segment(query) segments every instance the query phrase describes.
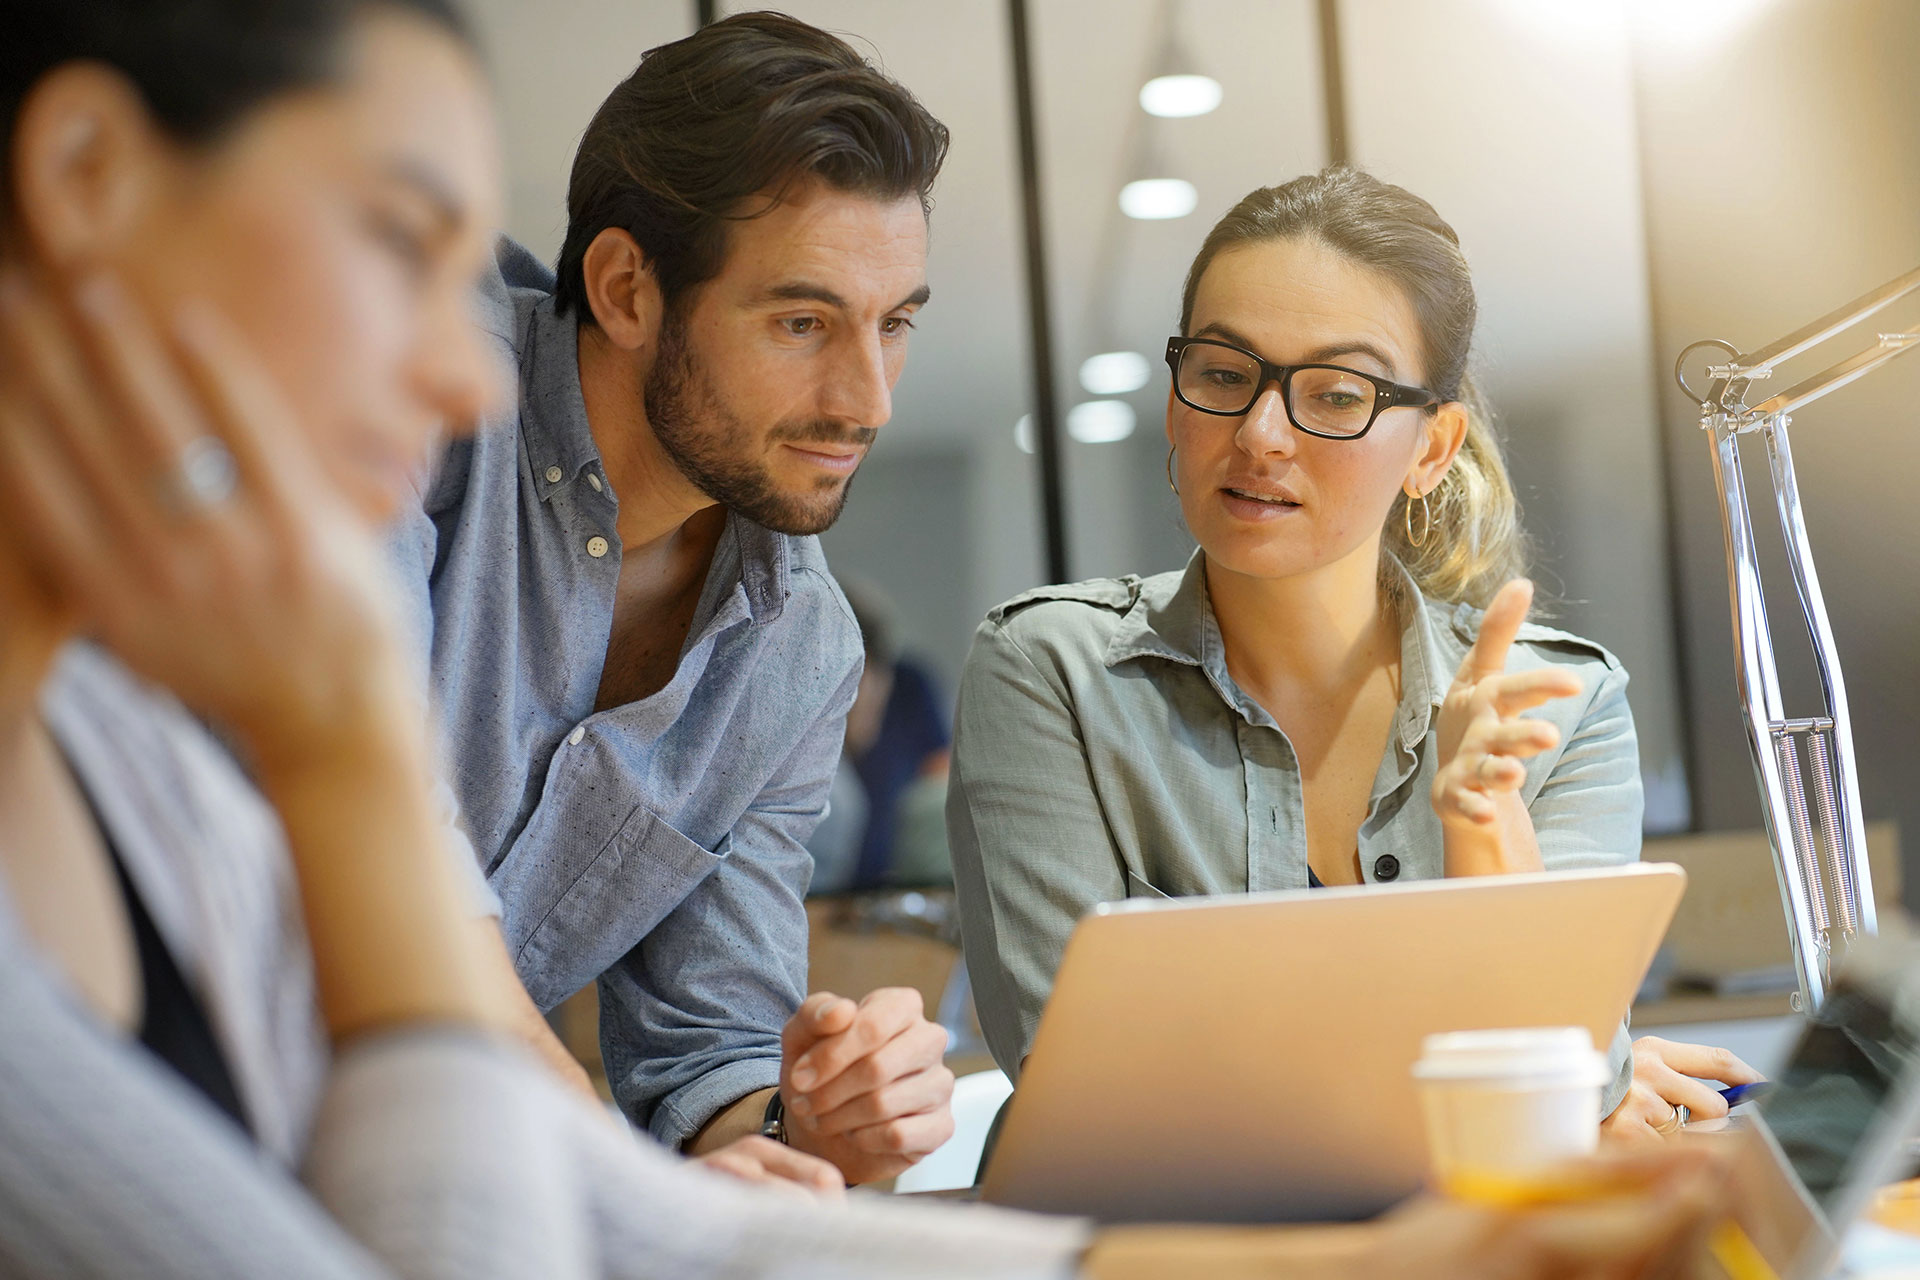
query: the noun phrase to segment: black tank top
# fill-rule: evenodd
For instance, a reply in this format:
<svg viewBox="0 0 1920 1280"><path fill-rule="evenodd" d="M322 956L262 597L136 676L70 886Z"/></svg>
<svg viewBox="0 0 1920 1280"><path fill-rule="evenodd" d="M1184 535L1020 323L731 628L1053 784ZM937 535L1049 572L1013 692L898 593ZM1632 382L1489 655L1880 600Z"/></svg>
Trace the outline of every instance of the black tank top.
<svg viewBox="0 0 1920 1280"><path fill-rule="evenodd" d="M126 867L106 822L77 771L69 765L113 865L134 935L145 1003L137 1036L142 1045L167 1065L251 1138L252 1132L240 1102L231 1071L203 1007L165 943Z"/></svg>
<svg viewBox="0 0 1920 1280"><path fill-rule="evenodd" d="M144 1007L138 1034L141 1044L170 1067L245 1132L252 1136L229 1067L202 1005L170 953L110 838L106 840L135 936L144 993Z"/></svg>

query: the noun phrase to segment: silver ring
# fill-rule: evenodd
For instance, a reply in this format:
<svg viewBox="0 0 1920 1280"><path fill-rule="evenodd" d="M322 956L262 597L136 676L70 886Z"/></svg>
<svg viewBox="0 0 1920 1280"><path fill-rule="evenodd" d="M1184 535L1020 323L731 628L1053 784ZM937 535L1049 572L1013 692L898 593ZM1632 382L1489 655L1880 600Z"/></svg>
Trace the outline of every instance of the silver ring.
<svg viewBox="0 0 1920 1280"><path fill-rule="evenodd" d="M1682 1104L1669 1103L1672 1109L1671 1115L1662 1123L1652 1126L1655 1132L1662 1135L1667 1135L1675 1132L1686 1125L1690 1119L1690 1108Z"/></svg>
<svg viewBox="0 0 1920 1280"><path fill-rule="evenodd" d="M237 487L237 466L232 454L221 441L209 434L188 442L182 449L175 467L164 479L161 485L163 501L170 511L183 515L198 514L222 505L232 497Z"/></svg>
<svg viewBox="0 0 1920 1280"><path fill-rule="evenodd" d="M1491 782L1492 780L1487 773L1486 766L1494 761L1494 756L1484 753L1476 767L1476 778L1482 782Z"/></svg>

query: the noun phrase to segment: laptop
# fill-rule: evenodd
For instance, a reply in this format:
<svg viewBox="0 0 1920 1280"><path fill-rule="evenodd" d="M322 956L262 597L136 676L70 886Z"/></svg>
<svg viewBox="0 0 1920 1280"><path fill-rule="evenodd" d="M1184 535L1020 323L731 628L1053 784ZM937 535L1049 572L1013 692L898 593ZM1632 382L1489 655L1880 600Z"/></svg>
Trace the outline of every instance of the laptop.
<svg viewBox="0 0 1920 1280"><path fill-rule="evenodd" d="M1426 1034L1463 1029L1578 1024L1603 1048L1614 1036L1684 890L1685 874L1671 865L1633 864L1595 870L1105 904L1081 921L1072 935L986 1173L981 1197L991 1203L1116 1221L1264 1222L1354 1220L1371 1217L1421 1187L1427 1166L1424 1134L1410 1070Z"/></svg>
<svg viewBox="0 0 1920 1280"><path fill-rule="evenodd" d="M1734 1113L1747 1122L1735 1173L1741 1222L1762 1258L1785 1280L1807 1280L1826 1275L1838 1256L1840 1239L1884 1184L1914 1174L1911 1140L1920 1124L1920 949L1911 943L1873 938L1853 947L1819 1011L1809 1019L1769 1090L1758 1102Z"/></svg>

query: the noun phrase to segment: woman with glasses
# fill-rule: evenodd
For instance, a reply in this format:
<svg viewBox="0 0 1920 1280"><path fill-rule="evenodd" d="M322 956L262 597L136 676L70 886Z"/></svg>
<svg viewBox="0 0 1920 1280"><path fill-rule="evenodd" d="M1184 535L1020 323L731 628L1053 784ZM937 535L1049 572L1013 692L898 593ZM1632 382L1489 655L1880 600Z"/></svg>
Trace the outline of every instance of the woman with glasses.
<svg viewBox="0 0 1920 1280"><path fill-rule="evenodd" d="M1346 167L1250 193L1210 231L1185 281L1180 334L1168 341L1167 477L1198 547L1184 572L1039 588L993 610L978 632L961 681L948 826L980 1019L999 1063L1014 1075L1029 1048L1073 923L1098 901L1604 866L1638 857L1643 793L1624 668L1598 643L1530 622L1525 539L1499 446L1467 376L1477 301L1456 234L1423 199ZM1608 1130L1630 1136L1676 1127L1682 1105L1701 1117L1725 1114L1719 1093L1694 1076L1744 1082L1755 1073L1724 1052L1645 1039L1630 1053L1624 1029L1614 1042Z"/></svg>

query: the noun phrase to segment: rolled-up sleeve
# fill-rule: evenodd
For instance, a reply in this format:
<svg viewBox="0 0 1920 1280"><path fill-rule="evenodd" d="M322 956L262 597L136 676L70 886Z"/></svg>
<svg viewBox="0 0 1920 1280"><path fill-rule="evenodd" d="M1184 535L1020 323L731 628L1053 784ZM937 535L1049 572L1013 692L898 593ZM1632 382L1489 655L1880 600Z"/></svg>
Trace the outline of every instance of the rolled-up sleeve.
<svg viewBox="0 0 1920 1280"><path fill-rule="evenodd" d="M781 1031L806 995L808 930L804 901L813 867L804 843L824 815L861 669L857 655L824 712L815 719L734 827L719 866L599 980L602 1052L616 1099L629 1118L671 1147L685 1143L724 1107L755 1091L777 1085L781 1064Z"/></svg>
<svg viewBox="0 0 1920 1280"><path fill-rule="evenodd" d="M1085 746L1063 687L1047 677L1001 622L988 621L977 631L960 683L947 821L968 966L983 1030L998 1065L1015 1079L1034 1036L1069 936L1079 918L1095 904L1127 896L1123 863L1100 808Z"/></svg>
<svg viewBox="0 0 1920 1280"><path fill-rule="evenodd" d="M1640 852L1644 801L1637 738L1626 692L1628 677L1624 668L1611 663L1602 669L1593 698L1535 797L1528 805L1544 865L1550 870L1569 870L1617 865L1637 860Z"/></svg>
<svg viewBox="0 0 1920 1280"><path fill-rule="evenodd" d="M621 1133L515 1053L486 1050L471 1037L415 1035L357 1053L332 1086L309 1179L334 1216L405 1277L427 1280L458 1276L622 1277L626 1280L709 1280L770 1276L1022 1278L1052 1280L1073 1275L1091 1232L1083 1222L968 1206L911 1205L878 1197L840 1206L747 1185L675 1159L648 1140Z"/></svg>
<svg viewBox="0 0 1920 1280"><path fill-rule="evenodd" d="M572 1280L598 1271L578 1167L552 1132L554 1122L531 1062L475 1032L448 1027L393 1031L354 1042L336 1063L318 1116L303 1178L332 1217L405 1280L538 1275Z"/></svg>

